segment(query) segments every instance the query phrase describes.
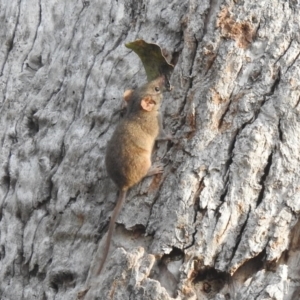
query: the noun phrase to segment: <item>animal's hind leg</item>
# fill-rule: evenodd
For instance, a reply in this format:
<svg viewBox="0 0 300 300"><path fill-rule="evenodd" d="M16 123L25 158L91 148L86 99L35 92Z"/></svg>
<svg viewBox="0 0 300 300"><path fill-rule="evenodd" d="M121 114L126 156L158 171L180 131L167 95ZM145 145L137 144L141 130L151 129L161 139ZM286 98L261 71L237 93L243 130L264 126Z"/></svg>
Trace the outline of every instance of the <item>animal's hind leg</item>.
<svg viewBox="0 0 300 300"><path fill-rule="evenodd" d="M161 162L157 162L153 164L148 171L146 175L147 177L150 176L157 174L163 173L164 166Z"/></svg>

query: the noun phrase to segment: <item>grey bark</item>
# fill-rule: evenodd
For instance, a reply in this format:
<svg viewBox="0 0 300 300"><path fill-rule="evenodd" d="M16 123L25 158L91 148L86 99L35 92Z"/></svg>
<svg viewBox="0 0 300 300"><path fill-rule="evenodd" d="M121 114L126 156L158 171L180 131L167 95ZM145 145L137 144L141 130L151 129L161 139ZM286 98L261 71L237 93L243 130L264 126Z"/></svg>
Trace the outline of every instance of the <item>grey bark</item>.
<svg viewBox="0 0 300 300"><path fill-rule="evenodd" d="M300 71L300 5L298 1L203 0L136 1L132 0L100 1L0 1L0 106L1 110L0 227L0 299L76 299L79 293L86 290L85 299L298 299L300 292L300 199L299 179L300 145L299 91ZM106 143L119 119L123 93L126 88L134 88L147 80L141 63L134 53L125 48L123 44L138 38L157 43L163 48L169 59L177 62L172 78L173 91L165 96L165 128L179 138L179 143L158 142L152 160L163 160L166 166L163 175L145 179L131 190L119 219L109 257L102 275L94 276L101 259L108 221L116 200L117 190L106 174L103 161Z"/></svg>

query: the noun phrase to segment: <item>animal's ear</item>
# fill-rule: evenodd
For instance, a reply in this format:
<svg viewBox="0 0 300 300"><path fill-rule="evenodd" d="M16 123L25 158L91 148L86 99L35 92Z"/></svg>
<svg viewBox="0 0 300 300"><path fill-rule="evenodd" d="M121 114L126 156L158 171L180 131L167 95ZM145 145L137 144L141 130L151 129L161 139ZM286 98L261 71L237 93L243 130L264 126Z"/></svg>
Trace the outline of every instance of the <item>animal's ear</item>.
<svg viewBox="0 0 300 300"><path fill-rule="evenodd" d="M141 106L143 110L150 112L154 107L156 103L150 98L152 97L146 97L142 98L141 102Z"/></svg>
<svg viewBox="0 0 300 300"><path fill-rule="evenodd" d="M123 99L124 99L127 104L130 100L134 91L132 90L126 90L123 95Z"/></svg>

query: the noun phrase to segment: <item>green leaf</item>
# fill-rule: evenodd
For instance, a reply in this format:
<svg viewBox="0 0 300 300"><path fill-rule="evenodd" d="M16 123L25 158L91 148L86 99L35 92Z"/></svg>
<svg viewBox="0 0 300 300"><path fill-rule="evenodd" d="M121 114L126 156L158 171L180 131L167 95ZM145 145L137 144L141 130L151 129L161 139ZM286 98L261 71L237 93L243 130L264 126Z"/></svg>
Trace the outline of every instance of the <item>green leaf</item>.
<svg viewBox="0 0 300 300"><path fill-rule="evenodd" d="M156 44L152 43L148 43L141 39L125 44L126 47L133 50L140 58L144 66L146 72L147 78L149 82L153 80L162 75L165 75L168 80L172 72L173 72L174 66L168 63L162 52L161 47Z"/></svg>

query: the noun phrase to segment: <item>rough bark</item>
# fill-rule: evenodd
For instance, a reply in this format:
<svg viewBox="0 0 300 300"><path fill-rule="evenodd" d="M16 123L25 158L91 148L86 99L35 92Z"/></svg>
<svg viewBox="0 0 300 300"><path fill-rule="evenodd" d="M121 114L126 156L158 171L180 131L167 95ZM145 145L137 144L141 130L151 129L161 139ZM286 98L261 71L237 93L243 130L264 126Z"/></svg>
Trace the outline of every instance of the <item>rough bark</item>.
<svg viewBox="0 0 300 300"><path fill-rule="evenodd" d="M0 133L2 150L0 160L0 299L76 299L78 293L88 288L85 299L274 299L295 300L300 292L300 220L299 180L300 148L299 88L300 82L300 6L298 1L203 0L136 1L132 0L100 1L5 1L0 1L0 94L1 122ZM103 272L99 277L94 274L100 262L108 221L116 200L117 190L106 174L103 161L106 144L119 118L123 92L146 81L145 72L137 56L123 45L138 38L159 44L171 60L177 63L171 80L174 90L165 96L165 128L179 138L179 143L157 142L153 160L163 160L166 166L163 175L145 179L131 190L119 219L109 257Z"/></svg>

